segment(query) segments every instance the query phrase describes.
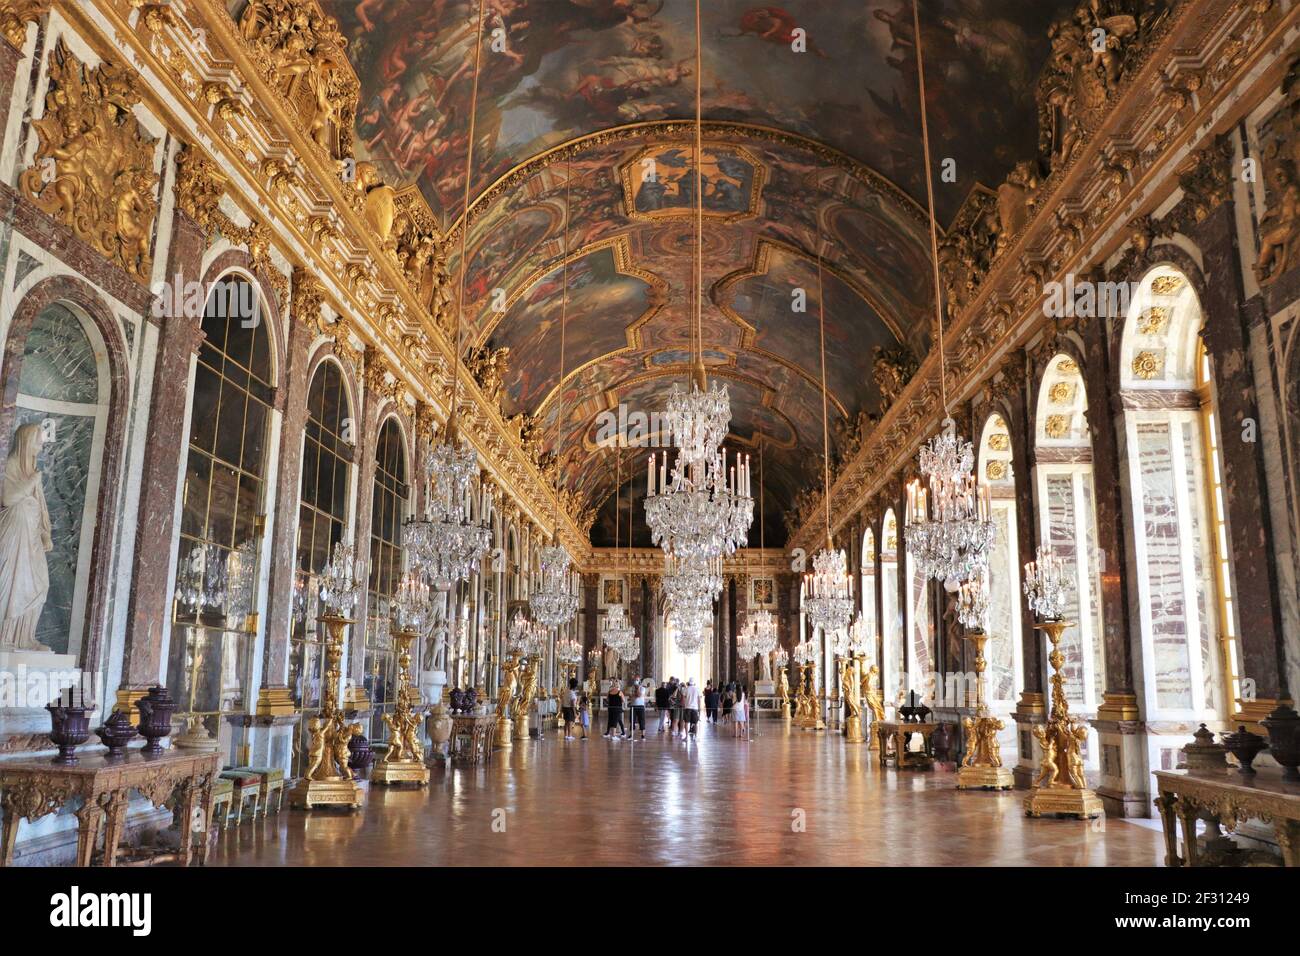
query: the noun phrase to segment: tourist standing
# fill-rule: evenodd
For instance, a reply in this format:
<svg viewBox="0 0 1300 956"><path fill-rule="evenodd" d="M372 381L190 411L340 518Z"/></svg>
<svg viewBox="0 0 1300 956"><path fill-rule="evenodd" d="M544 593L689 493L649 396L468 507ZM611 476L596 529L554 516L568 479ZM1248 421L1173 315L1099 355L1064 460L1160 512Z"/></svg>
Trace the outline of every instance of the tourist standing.
<svg viewBox="0 0 1300 956"><path fill-rule="evenodd" d="M671 693L666 682L661 682L655 693L655 702L658 718L658 733L662 733L670 724L670 715L669 704Z"/></svg>
<svg viewBox="0 0 1300 956"><path fill-rule="evenodd" d="M624 697L619 681L615 678L611 683L607 699L607 729L604 736L608 737L615 736L619 738L623 737L626 731L622 717ZM616 724L618 728L618 735L612 735Z"/></svg>
<svg viewBox="0 0 1300 956"><path fill-rule="evenodd" d="M633 694L632 705L631 736L639 730L639 739L645 740L645 715L647 696L647 682L638 681L635 686Z"/></svg>
<svg viewBox="0 0 1300 956"><path fill-rule="evenodd" d="M717 724L719 697L717 690L710 681L706 686L704 693L704 702L707 720L711 723Z"/></svg>
<svg viewBox="0 0 1300 956"><path fill-rule="evenodd" d="M696 686L694 680L690 679L687 683L683 697L683 706L685 719L684 723L689 727L689 732L692 737L696 735L702 699L700 688ZM687 730L683 729L683 739L686 735Z"/></svg>
<svg viewBox="0 0 1300 956"><path fill-rule="evenodd" d="M573 740L573 727L577 716L578 682L576 678L569 678L568 687L564 694L562 712L565 728L565 740Z"/></svg>
<svg viewBox="0 0 1300 956"><path fill-rule="evenodd" d="M579 708L578 721L582 731L582 735L581 739L585 741L588 737L588 732L591 723L590 706L591 701L589 696L585 691L580 694L579 701Z"/></svg>

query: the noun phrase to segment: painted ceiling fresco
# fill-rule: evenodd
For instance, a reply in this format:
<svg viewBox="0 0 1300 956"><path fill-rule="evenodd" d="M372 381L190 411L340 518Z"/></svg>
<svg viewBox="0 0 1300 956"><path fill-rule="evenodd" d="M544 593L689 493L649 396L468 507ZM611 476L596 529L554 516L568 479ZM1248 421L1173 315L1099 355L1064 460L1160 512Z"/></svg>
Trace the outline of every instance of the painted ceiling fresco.
<svg viewBox="0 0 1300 956"><path fill-rule="evenodd" d="M693 123L694 95L694 0L487 0L465 275L467 346L509 347L503 411L539 415L547 448L558 451L564 478L599 511L592 541L612 535L613 455L598 439L610 413L659 410L674 383L684 381L690 359L696 189ZM926 354L933 308L910 0L790 0L780 7L735 0L708 0L703 5L703 336L706 365L732 392L734 447L766 450L767 507L778 514L820 473L823 429L817 317L825 311L830 427L863 411L882 411L871 371L876 346ZM358 156L374 161L394 186L416 182L459 249L477 0L320 0L343 27L363 88L357 123ZM1035 80L1048 51L1047 27L1075 4L1061 0L921 0L934 161L955 160L956 182L935 181L938 221L948 223L976 183L996 186L1015 162L1037 153ZM807 51L791 50L794 27L806 29ZM768 525L768 544L782 543L780 521ZM561 357L559 318L567 316Z"/></svg>
<svg viewBox="0 0 1300 956"><path fill-rule="evenodd" d="M923 189L911 0L788 0L778 7L745 0L710 0L703 4L703 107L706 118L754 123L798 133L821 141L871 166L921 200ZM694 0L488 0L485 33L496 41L485 47L479 91L473 194L522 161L578 135L641 121L694 117ZM322 0L322 7L340 21L364 88L358 124L360 150L396 182L419 181L432 207L450 220L461 212L477 0ZM1047 54L1047 28L1054 18L1074 4L1051 0L928 0L922 3L922 32L927 59L928 99L936 156L956 158L958 180L938 196L945 223L976 181L998 182L1015 160L1032 155L1036 146L1034 79ZM804 52L791 49L796 26L807 32Z"/></svg>

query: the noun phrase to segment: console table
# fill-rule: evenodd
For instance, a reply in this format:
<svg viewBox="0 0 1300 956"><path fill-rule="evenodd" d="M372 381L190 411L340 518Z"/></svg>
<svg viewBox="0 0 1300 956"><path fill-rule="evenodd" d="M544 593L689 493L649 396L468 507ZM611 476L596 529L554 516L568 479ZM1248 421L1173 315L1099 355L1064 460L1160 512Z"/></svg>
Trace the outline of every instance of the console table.
<svg viewBox="0 0 1300 956"><path fill-rule="evenodd" d="M116 866L119 841L124 831L130 791L137 791L155 806L181 807L180 861L188 866L192 851L191 829L197 810L202 812L203 830L198 852L199 863L206 863L212 813L213 784L220 768L220 754L171 749L153 757L132 749L126 757L110 760L102 753L84 754L75 765L53 764L50 758L0 760L0 808L3 812L3 827L0 833L0 866L11 865L19 819L38 820L79 798L77 866L90 866L99 834L103 828L105 866Z"/></svg>
<svg viewBox="0 0 1300 956"><path fill-rule="evenodd" d="M932 722L881 721L874 723L878 737L880 767L886 767L891 757L898 769L908 769L927 770L932 768L934 762L932 737L939 724ZM909 750L908 746L912 734L921 734L923 742L922 750L914 752Z"/></svg>
<svg viewBox="0 0 1300 956"><path fill-rule="evenodd" d="M496 715L453 715L449 755L451 759L464 761L468 763L491 762L494 733L497 720Z"/></svg>
<svg viewBox="0 0 1300 956"><path fill-rule="evenodd" d="M1300 867L1300 784L1282 782L1280 772L1264 768L1253 776L1242 775L1235 768L1227 770L1195 771L1155 771L1158 793L1154 801L1160 816L1165 839L1167 866L1216 866L1225 861L1226 856L1197 845L1196 821L1205 819L1211 828L1211 843L1220 838L1220 827L1230 832L1248 818L1273 824L1285 867ZM1183 855L1179 857L1176 827L1181 823L1183 838Z"/></svg>

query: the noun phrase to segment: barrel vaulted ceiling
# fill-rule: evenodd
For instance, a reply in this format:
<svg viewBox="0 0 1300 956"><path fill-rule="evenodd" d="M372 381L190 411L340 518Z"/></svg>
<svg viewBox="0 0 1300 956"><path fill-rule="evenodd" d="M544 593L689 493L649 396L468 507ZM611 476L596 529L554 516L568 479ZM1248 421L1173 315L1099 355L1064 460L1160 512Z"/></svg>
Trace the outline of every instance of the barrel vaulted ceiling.
<svg viewBox="0 0 1300 956"><path fill-rule="evenodd" d="M549 449L558 432L561 475L598 510L593 542L613 539L614 452L595 443L603 412L658 410L689 362L694 229L694 0L488 0L486 32L502 29L496 51L485 45L478 101L465 295L468 345L509 349L503 406L541 416ZM819 475L822 438L818 313L824 303L831 431L842 419L882 410L871 372L874 348L907 348L919 359L929 347L933 309L911 6L906 0L791 0L780 7L730 0L703 3L705 365L732 391L732 442L749 451L763 443L768 515L789 510L798 491ZM415 182L459 247L478 0L322 0L349 38L348 52L362 81L357 154L376 163L394 186ZM938 219L948 223L976 184L999 184L1014 163L1037 153L1035 80L1048 51L1047 28L1074 6L1058 0L921 0L934 162L955 159L956 182L935 182ZM567 318L561 383L560 314L567 257ZM806 30L807 52L790 49L795 26ZM644 468L644 455L623 451L624 484L629 460ZM768 520L768 544L783 537L779 522ZM824 258L819 294L817 250Z"/></svg>

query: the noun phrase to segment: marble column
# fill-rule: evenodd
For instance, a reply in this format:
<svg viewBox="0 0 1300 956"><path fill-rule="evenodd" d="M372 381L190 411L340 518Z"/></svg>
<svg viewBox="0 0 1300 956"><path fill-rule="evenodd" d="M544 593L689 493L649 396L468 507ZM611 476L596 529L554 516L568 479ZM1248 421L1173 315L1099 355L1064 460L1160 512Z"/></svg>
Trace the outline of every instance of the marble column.
<svg viewBox="0 0 1300 956"><path fill-rule="evenodd" d="M732 653L731 628L732 615L731 614L733 581L725 576L722 593L718 600L718 647L719 653L714 662L714 671L715 679L724 684L731 679L731 657Z"/></svg>
<svg viewBox="0 0 1300 956"><path fill-rule="evenodd" d="M636 634L641 640L639 657L634 665L637 676L646 677L648 634L645 618L645 605L643 585L643 580L637 576L630 576L626 584L628 596L628 610L629 620L634 629Z"/></svg>
<svg viewBox="0 0 1300 956"><path fill-rule="evenodd" d="M1204 273L1216 279L1198 291L1204 316L1203 339L1211 357L1227 519L1228 549L1231 559L1241 676L1254 682L1252 699L1230 702L1233 711L1256 723L1290 699L1294 688L1287 688L1281 605L1270 510L1262 504L1269 500L1270 490L1266 480L1263 442L1242 440L1246 422L1253 422L1256 437L1262 432L1244 306L1232 200L1214 210L1194 231L1204 257Z"/></svg>
<svg viewBox="0 0 1300 956"><path fill-rule="evenodd" d="M358 558L366 562L366 578L360 587L353 617L355 622L349 630L349 643L345 671L344 707L350 711L356 710L363 721L373 710L365 685L365 652L370 616L376 610L370 606L371 542L374 485L378 436L378 407L385 399L370 383L367 375L361 401L362 414L358 417L358 433L354 435L357 473L356 513L354 525L354 543ZM471 675L471 685L476 684L475 675Z"/></svg>
<svg viewBox="0 0 1300 956"><path fill-rule="evenodd" d="M591 667L590 652L594 650L600 651L597 624L597 603L600 578L598 574L583 574L582 579L582 589L581 596L583 615L582 642L583 648L583 676L584 682L590 673ZM596 669L599 677L599 665ZM593 711L596 705L593 701Z"/></svg>
<svg viewBox="0 0 1300 956"><path fill-rule="evenodd" d="M1092 725L1098 734L1101 779L1096 790L1110 816L1149 817L1151 802L1148 782L1146 733L1134 684L1134 613L1137 605L1137 583L1129 568L1135 521L1125 503L1130 491L1124 408L1119 389L1119 370L1113 367L1107 322L1081 322L1077 330L1084 343L1081 370L1088 399L1097 546L1100 562L1100 600L1105 674L1103 697ZM1121 334L1123 317L1112 319L1112 334Z"/></svg>
<svg viewBox="0 0 1300 956"><path fill-rule="evenodd" d="M1038 512L1035 502L1033 445L1034 427L1033 404L1026 380L1026 355L1019 349L1003 372L1011 379L1000 394L1003 414L1008 426L1014 486L1017 534L1017 568L1035 559L1040 533ZM1012 716L1017 728L1017 761L1012 771L1017 788L1030 788L1034 779L1041 756L1032 732L1034 726L1046 722L1046 699L1044 691L1044 640L1041 632L1034 629L1036 619L1023 595L1016 594L1022 644L1022 691Z"/></svg>
<svg viewBox="0 0 1300 956"><path fill-rule="evenodd" d="M150 686L165 679L161 654L165 634L171 628L172 560L177 541L177 500L188 442L185 426L190 390L177 384L191 381L191 365L204 337L200 327L201 316L186 316L183 312L162 317L155 363L144 456L141 463L140 498L121 685L115 706L129 712ZM199 225L178 207L174 211L166 274L171 282L201 282L202 256L208 242ZM172 687L171 692L179 698L183 689ZM183 301L179 289L171 302Z"/></svg>

